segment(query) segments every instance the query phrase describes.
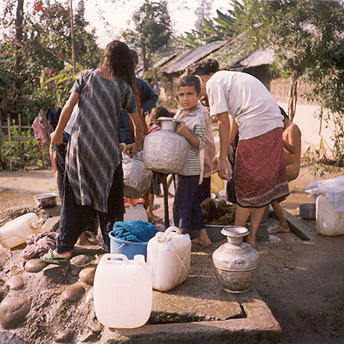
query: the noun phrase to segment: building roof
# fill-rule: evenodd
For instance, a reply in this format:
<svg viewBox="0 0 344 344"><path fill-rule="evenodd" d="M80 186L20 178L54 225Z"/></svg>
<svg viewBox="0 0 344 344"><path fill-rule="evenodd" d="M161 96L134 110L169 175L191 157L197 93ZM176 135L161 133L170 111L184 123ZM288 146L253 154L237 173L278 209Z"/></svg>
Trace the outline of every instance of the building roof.
<svg viewBox="0 0 344 344"><path fill-rule="evenodd" d="M210 54L215 51L219 49L223 46L229 42L225 41L220 40L222 41L217 41L209 43L205 45L201 45L192 49L186 51L175 58L171 60L163 70L164 73L168 74L182 72L186 70L190 65L203 59Z"/></svg>
<svg viewBox="0 0 344 344"><path fill-rule="evenodd" d="M157 68L162 67L165 65L177 56L176 52L175 54L173 54L169 56L163 58L153 65L153 68Z"/></svg>
<svg viewBox="0 0 344 344"><path fill-rule="evenodd" d="M245 69L259 66L263 65L270 64L274 61L274 52L271 50L257 50L259 51L255 51L252 53L246 54L239 59L233 63L229 64L226 69L232 70L236 70L241 71Z"/></svg>

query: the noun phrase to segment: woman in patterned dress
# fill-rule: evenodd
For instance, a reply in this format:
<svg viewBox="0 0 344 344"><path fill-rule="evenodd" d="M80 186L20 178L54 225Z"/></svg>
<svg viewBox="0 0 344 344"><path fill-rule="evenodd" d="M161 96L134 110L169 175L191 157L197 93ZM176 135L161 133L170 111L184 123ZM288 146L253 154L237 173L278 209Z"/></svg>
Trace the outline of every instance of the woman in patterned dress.
<svg viewBox="0 0 344 344"><path fill-rule="evenodd" d="M51 135L51 143L62 144L62 134L75 105L78 101L79 112L71 133L67 149L66 162L66 171L63 184L59 236L55 251L50 252L42 258L52 262L71 258L73 248L79 236L83 230L80 219L92 208L97 211L104 242L109 250L109 235L115 221L122 221L124 212L122 156L118 138L117 121L121 108L126 109L131 117L135 127L135 143L127 147L126 151L131 154L142 149L142 127L137 108L133 91L135 80L134 65L129 48L125 43L115 40L108 44L103 52L97 69L83 71L78 75L70 92L70 96L63 109L56 130Z"/></svg>

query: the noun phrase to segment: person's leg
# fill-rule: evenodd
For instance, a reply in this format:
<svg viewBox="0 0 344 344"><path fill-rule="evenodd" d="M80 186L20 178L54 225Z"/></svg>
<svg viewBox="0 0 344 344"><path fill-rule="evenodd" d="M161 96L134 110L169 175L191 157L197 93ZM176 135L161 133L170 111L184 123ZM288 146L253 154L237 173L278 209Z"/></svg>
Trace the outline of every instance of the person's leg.
<svg viewBox="0 0 344 344"><path fill-rule="evenodd" d="M192 216L193 206L192 202L193 198L191 186L191 180L193 176L176 175L176 185L174 201L173 206L173 219L174 225L181 229L183 234L191 234L192 230Z"/></svg>
<svg viewBox="0 0 344 344"><path fill-rule="evenodd" d="M193 227L191 228L198 230L198 238L192 239L192 243L201 245L207 247L211 245L212 243L208 235L205 227L205 223L202 212L200 202L199 203L200 197L200 190L197 179L196 178L195 185L194 189L195 187L194 197L192 201L193 205L192 212L192 223ZM205 181L205 189L208 181L202 180ZM209 186L210 188L210 183Z"/></svg>
<svg viewBox="0 0 344 344"><path fill-rule="evenodd" d="M272 234L281 233L279 232L286 233L290 231L290 229L284 215L283 209L279 202L277 201L273 201L271 204L277 218L281 224L281 226L271 230L270 233Z"/></svg>
<svg viewBox="0 0 344 344"><path fill-rule="evenodd" d="M150 222L155 221L159 221L163 219L153 214L154 203L155 195L159 195L160 193L160 186L158 174L155 172L153 172L153 176L150 187L149 200L147 210L146 208L147 212L148 219Z"/></svg>
<svg viewBox="0 0 344 344"><path fill-rule="evenodd" d="M167 189L169 189L170 185L171 185L173 181L174 183L174 189L176 189L176 179L174 174L170 174L169 176L168 174L167 181ZM174 195L172 193L168 192L168 197L174 197Z"/></svg>
<svg viewBox="0 0 344 344"><path fill-rule="evenodd" d="M210 177L206 177L205 179L204 177L201 185L199 185L199 195L200 203L204 201L205 199L210 198L210 187L211 185L210 180L211 182Z"/></svg>
<svg viewBox="0 0 344 344"><path fill-rule="evenodd" d="M245 241L248 243L256 243L256 239L257 233L259 227L265 210L265 205L264 207L258 208L251 208L251 218L249 231L250 231L249 235L247 236Z"/></svg>
<svg viewBox="0 0 344 344"><path fill-rule="evenodd" d="M198 238L193 239L191 243L199 244L203 246L211 246L211 241L208 236L206 231L199 200L199 176L182 176L178 175L176 178L177 181L175 197L175 201L173 207L174 222L177 227L181 228L183 234L191 234L192 230L198 230L199 234Z"/></svg>
<svg viewBox="0 0 344 344"><path fill-rule="evenodd" d="M80 221L86 213L90 211L90 206L83 206L76 204L71 186L68 179L68 175L65 175L63 183L62 191L61 196L62 196L60 217L59 234L57 241L56 248L53 253L53 258L70 258L73 248L79 237L83 231L83 221ZM44 258L48 259L50 257L48 255L44 255Z"/></svg>
<svg viewBox="0 0 344 344"><path fill-rule="evenodd" d="M110 249L110 242L109 233L112 231L114 223L117 221L123 221L123 216L125 211L124 207L123 192L123 174L122 163L116 170L113 179L112 187L111 187L108 199L108 212L104 213L98 212L99 218L100 227L105 245L109 252Z"/></svg>
<svg viewBox="0 0 344 344"><path fill-rule="evenodd" d="M154 194L151 189L149 197L149 203L147 208L147 212L148 216L151 215L153 216L154 199ZM152 186L151 187L152 189Z"/></svg>
<svg viewBox="0 0 344 344"><path fill-rule="evenodd" d="M212 243L209 237L205 228L203 228L198 230L198 234L199 234L198 238L193 239L192 242L192 243L207 247L211 245Z"/></svg>
<svg viewBox="0 0 344 344"><path fill-rule="evenodd" d="M63 200L62 196L64 173L65 175L65 163L66 149L69 138L69 134L63 133L63 143L59 145L55 144L51 144L51 149L55 162L57 178L57 185L61 202L61 207ZM83 227L85 227L84 230L92 224L96 226L91 229L95 229L99 226L96 224L94 224L93 216L93 212L88 212L88 211L84 213L84 216L79 220L84 223ZM76 243L76 244L81 246L84 245L95 245L95 243L89 241L85 232L82 232Z"/></svg>
<svg viewBox="0 0 344 344"><path fill-rule="evenodd" d="M235 220L234 225L243 227L245 226L247 221L250 214L250 208L246 208L242 207L237 204L236 207Z"/></svg>
<svg viewBox="0 0 344 344"><path fill-rule="evenodd" d="M64 179L65 165L66 145L65 143L59 145L55 144L52 144L51 147L52 154L55 162L57 178L57 185L60 197L62 200L63 177Z"/></svg>

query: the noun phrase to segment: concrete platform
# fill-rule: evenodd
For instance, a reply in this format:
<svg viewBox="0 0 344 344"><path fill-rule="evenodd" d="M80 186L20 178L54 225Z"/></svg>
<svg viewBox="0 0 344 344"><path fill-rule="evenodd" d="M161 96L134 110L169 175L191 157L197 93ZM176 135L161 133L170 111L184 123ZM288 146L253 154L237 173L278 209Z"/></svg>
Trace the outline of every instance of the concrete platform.
<svg viewBox="0 0 344 344"><path fill-rule="evenodd" d="M215 276L215 269L212 263L211 253L220 245L209 248L203 248L193 245L190 276L183 284L168 292L153 291L153 304L151 316L147 324L137 329L112 329L106 328L99 343L103 344L118 343L176 343L180 344L185 343L278 343L282 335L282 329L268 307L253 288L248 292L240 294L233 294L223 291L219 282Z"/></svg>
<svg viewBox="0 0 344 344"><path fill-rule="evenodd" d="M193 343L202 344L239 343L278 343L282 336L282 329L269 308L254 289L254 283L248 292L240 294L233 294L223 291L220 284L215 275L215 269L212 262L212 254L222 243L213 243L210 248L205 248L198 245L192 245L191 264L191 272L188 280L176 288L168 292L153 291L153 301L151 317L145 325L136 329L115 329L105 328L99 344L130 343L140 344L153 343L159 344L164 343L188 344ZM263 244L267 243L272 239L267 230L275 226L274 219L269 218L262 225L258 233L258 241ZM164 217L164 198L156 198L154 215ZM170 222L172 219L172 213L173 197L168 199ZM163 231L164 229L162 225L156 227Z"/></svg>
<svg viewBox="0 0 344 344"><path fill-rule="evenodd" d="M154 343L158 344L165 343L187 344L194 343L200 344L217 343L233 343L237 344L244 343L278 343L282 336L282 330L266 303L260 297L254 288L254 284L248 292L240 294L233 294L223 291L220 284L215 275L215 270L212 260L212 254L222 243L213 243L211 247L207 248L192 244L191 265L191 270L188 280L173 290L166 292L153 291L153 301L151 317L145 326L135 329L113 329L105 328L99 344L128 343ZM163 198L155 198L156 209L154 213L159 216L163 216L164 212ZM266 223L262 226L260 237L264 239L269 238L268 229L270 224ZM168 198L170 221L172 218L172 210L173 198Z"/></svg>

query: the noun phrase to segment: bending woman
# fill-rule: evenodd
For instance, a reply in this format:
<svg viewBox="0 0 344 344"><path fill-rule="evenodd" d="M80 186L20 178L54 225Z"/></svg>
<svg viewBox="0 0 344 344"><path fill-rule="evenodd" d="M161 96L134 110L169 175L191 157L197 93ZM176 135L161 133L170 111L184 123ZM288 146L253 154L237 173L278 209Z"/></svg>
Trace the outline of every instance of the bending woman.
<svg viewBox="0 0 344 344"><path fill-rule="evenodd" d="M227 71L220 71L218 62L214 60L205 60L190 67L188 74L199 76L201 83L203 95L207 94L210 106L210 114L217 116L218 120L220 140L220 151L217 166L219 176L223 179L228 179L227 172L228 161L227 152L238 130L239 137L234 166L234 181L237 204L235 222L235 226L245 226L250 214L250 233L245 240L250 243L255 243L258 229L266 206L274 200L282 201L289 193L283 149L282 133L283 129L283 118L276 102L263 84L256 78L246 73Z"/></svg>

